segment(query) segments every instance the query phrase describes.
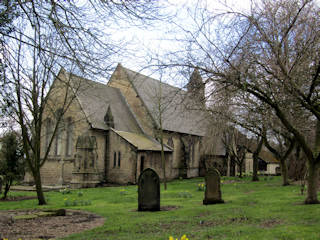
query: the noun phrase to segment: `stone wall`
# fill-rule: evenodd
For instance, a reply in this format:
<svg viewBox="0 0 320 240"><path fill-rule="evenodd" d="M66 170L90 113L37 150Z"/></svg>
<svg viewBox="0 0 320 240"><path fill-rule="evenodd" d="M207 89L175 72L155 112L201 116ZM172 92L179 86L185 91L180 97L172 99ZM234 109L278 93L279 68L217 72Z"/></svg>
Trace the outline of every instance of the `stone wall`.
<svg viewBox="0 0 320 240"><path fill-rule="evenodd" d="M249 174L253 172L253 154L248 152L247 152L245 156L245 170L244 172L248 174Z"/></svg>
<svg viewBox="0 0 320 240"><path fill-rule="evenodd" d="M201 141L200 137L175 132L171 132L165 131L164 134L164 143L173 148L172 160L170 172L171 173L170 178L179 178L179 170L185 157L187 158L187 165L188 169L186 174L188 178L191 177L195 177L199 176L199 170L201 154ZM188 138L188 142L191 141L192 143L189 152L186 156L184 150L184 144L181 139L186 137Z"/></svg>
<svg viewBox="0 0 320 240"><path fill-rule="evenodd" d="M41 169L42 184L46 185L52 185L61 184L61 173L63 177L63 183L68 184L71 180L74 161L75 149L77 138L89 129L90 127L85 115L82 110L80 105L76 98L74 98L73 94L68 92L69 100L66 101L72 101L64 115L59 126L60 136L59 144L61 149L58 155L56 149L57 140L55 136L53 140L47 160ZM62 81L56 80L53 85L51 92L48 98L48 105L44 111L42 128L41 147L41 157L44 157L47 142L51 135L47 128L47 120L50 119L52 123L52 129L55 125L55 112L60 109L63 104L64 97L66 93L66 87L65 83L68 81L63 72L60 72L59 77ZM69 123L72 123L72 130L70 139L69 139L71 151L68 152L66 144L67 140L67 129ZM25 182L32 182L33 180L28 172L25 178ZM62 161L63 159L63 173L62 170Z"/></svg>
<svg viewBox="0 0 320 240"><path fill-rule="evenodd" d="M187 175L190 178L194 177L198 177L199 175L200 160L201 156L200 151L200 141L199 137L193 136L192 137L194 142L190 154L190 162L189 169Z"/></svg>
<svg viewBox="0 0 320 240"><path fill-rule="evenodd" d="M61 175L61 164L56 159L52 160L48 159L44 165L42 166L41 170L42 184L45 185L60 185L59 183L59 179Z"/></svg>
<svg viewBox="0 0 320 240"><path fill-rule="evenodd" d="M137 154L133 146L113 131L110 131L108 149L109 159L108 170L108 174L107 178L108 182L124 184L129 183L135 183L136 175L135 177L136 170L136 166ZM120 167L119 164L119 152L120 154Z"/></svg>
<svg viewBox="0 0 320 240"><path fill-rule="evenodd" d="M99 179L101 182L106 181L105 161L106 159L106 141L107 133L106 131L90 130L90 135L91 135L96 137L97 149L96 148L97 159L96 166L99 173Z"/></svg>
<svg viewBox="0 0 320 240"><path fill-rule="evenodd" d="M161 158L161 152L159 151L153 151L155 152L147 151L140 151L138 152L137 171L137 178L138 178L143 169L150 168L156 171L159 176L162 181L163 179L163 174ZM172 179L176 177L171 170L172 170L172 153L170 152L165 152L165 158L166 176L167 180ZM141 167L142 158L144 159L143 168Z"/></svg>
<svg viewBox="0 0 320 240"><path fill-rule="evenodd" d="M267 165L267 169L266 174L273 175L274 175L278 174L277 169L278 168L280 168L280 164L278 163L268 163Z"/></svg>

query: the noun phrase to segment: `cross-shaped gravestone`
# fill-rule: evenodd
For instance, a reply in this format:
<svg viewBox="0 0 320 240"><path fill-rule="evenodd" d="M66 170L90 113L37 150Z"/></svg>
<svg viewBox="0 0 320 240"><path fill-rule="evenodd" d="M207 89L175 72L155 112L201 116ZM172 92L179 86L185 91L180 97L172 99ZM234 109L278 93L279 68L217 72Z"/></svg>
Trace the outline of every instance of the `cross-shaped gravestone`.
<svg viewBox="0 0 320 240"><path fill-rule="evenodd" d="M143 170L139 177L138 182L138 211L160 211L160 180L158 174L153 170L149 168Z"/></svg>
<svg viewBox="0 0 320 240"><path fill-rule="evenodd" d="M207 172L205 178L206 189L205 190L205 197L203 201L204 206L205 205L210 204L224 203L224 202L221 197L220 182L220 175L219 171L215 168L209 168Z"/></svg>

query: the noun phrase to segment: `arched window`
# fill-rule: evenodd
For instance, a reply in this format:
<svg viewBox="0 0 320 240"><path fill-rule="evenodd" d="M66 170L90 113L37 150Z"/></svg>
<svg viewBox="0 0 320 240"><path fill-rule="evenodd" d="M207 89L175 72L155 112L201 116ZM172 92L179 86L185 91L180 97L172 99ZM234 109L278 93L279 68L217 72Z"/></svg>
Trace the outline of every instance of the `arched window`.
<svg viewBox="0 0 320 240"><path fill-rule="evenodd" d="M61 156L62 154L63 135L64 129L64 123L62 117L63 112L62 109L58 109L55 114L56 120L57 121L59 121L57 128L55 139L55 155L57 156Z"/></svg>
<svg viewBox="0 0 320 240"><path fill-rule="evenodd" d="M118 155L118 167L120 167L121 156L121 152L119 150Z"/></svg>
<svg viewBox="0 0 320 240"><path fill-rule="evenodd" d="M49 144L52 137L52 130L53 132L52 125L53 127L52 121L50 118L46 119L45 124L45 147L44 149L46 153L48 150Z"/></svg>
<svg viewBox="0 0 320 240"><path fill-rule="evenodd" d="M59 124L59 125L56 132L55 141L55 155L60 156L62 155L62 140L63 130L60 125L62 124Z"/></svg>
<svg viewBox="0 0 320 240"><path fill-rule="evenodd" d="M117 155L115 151L114 153L114 159L113 166L115 169L117 161Z"/></svg>
<svg viewBox="0 0 320 240"><path fill-rule="evenodd" d="M143 156L141 156L140 161L140 171L141 173L144 169L144 163L145 157Z"/></svg>
<svg viewBox="0 0 320 240"><path fill-rule="evenodd" d="M173 148L174 148L174 143L172 138L171 136L168 140L167 145Z"/></svg>
<svg viewBox="0 0 320 240"><path fill-rule="evenodd" d="M71 156L73 152L73 124L72 119L73 118L69 117L66 122L66 146L65 153L66 151L66 156Z"/></svg>

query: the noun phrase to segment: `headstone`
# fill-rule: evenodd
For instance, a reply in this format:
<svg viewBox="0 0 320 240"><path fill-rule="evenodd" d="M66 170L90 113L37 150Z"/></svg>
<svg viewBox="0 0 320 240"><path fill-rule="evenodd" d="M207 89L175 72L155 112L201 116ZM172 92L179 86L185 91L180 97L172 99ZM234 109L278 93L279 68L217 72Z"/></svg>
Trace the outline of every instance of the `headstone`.
<svg viewBox="0 0 320 240"><path fill-rule="evenodd" d="M224 203L224 202L221 197L220 182L220 175L219 171L215 168L209 168L207 172L205 178L206 189L205 190L205 197L203 201L204 206L205 205L210 204Z"/></svg>
<svg viewBox="0 0 320 240"><path fill-rule="evenodd" d="M139 177L138 182L138 211L160 211L160 180L158 174L153 170L149 168L143 170Z"/></svg>

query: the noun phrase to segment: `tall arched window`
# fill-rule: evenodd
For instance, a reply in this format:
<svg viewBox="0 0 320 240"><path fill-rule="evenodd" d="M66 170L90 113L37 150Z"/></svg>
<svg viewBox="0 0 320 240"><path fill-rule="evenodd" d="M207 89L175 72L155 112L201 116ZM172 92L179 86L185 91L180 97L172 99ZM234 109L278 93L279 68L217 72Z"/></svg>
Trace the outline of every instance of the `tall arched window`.
<svg viewBox="0 0 320 240"><path fill-rule="evenodd" d="M49 117L47 120L46 118L45 125L45 149L44 147L45 152L48 151L49 144L52 137L52 133L53 129L52 128L53 124L51 119Z"/></svg>
<svg viewBox="0 0 320 240"><path fill-rule="evenodd" d="M117 155L115 151L114 154L114 159L113 166L115 169L117 162Z"/></svg>
<svg viewBox="0 0 320 240"><path fill-rule="evenodd" d="M71 156L73 152L73 124L72 119L70 116L66 121L66 148L65 150L66 156Z"/></svg>
<svg viewBox="0 0 320 240"><path fill-rule="evenodd" d="M58 109L55 114L56 120L57 121L59 121L57 128L55 139L55 155L57 156L61 156L62 154L63 135L64 129L64 123L62 117L63 112L62 109Z"/></svg>
<svg viewBox="0 0 320 240"><path fill-rule="evenodd" d="M62 124L60 123L58 127L56 132L55 143L55 155L60 156L62 155L62 147L63 141L62 143L63 134L63 130L61 126Z"/></svg>

